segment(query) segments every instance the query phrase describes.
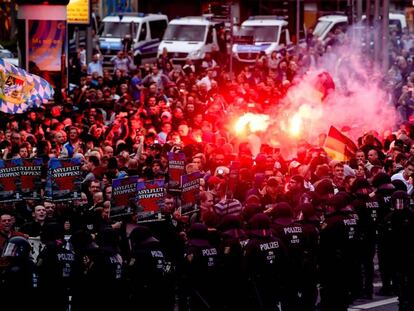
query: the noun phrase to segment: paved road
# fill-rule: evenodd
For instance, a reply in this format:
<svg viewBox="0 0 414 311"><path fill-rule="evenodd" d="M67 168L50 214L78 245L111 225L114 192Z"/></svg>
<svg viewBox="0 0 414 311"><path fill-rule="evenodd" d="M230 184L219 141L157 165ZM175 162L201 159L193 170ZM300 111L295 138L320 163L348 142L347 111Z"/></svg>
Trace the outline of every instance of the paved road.
<svg viewBox="0 0 414 311"><path fill-rule="evenodd" d="M397 298L395 297L380 297L376 296L373 300L358 300L347 310L350 311L371 310L374 311L398 311L398 305Z"/></svg>

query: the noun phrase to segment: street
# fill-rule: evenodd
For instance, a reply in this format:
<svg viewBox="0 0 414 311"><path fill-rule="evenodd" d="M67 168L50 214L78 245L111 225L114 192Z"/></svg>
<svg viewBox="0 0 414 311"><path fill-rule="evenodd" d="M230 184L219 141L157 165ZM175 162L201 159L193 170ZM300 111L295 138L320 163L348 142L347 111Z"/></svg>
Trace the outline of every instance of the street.
<svg viewBox="0 0 414 311"><path fill-rule="evenodd" d="M357 300L355 305L354 305L347 309L350 311L365 310L387 311L397 311L398 309L398 304L397 297L380 297L376 296L373 300L367 301L369 300Z"/></svg>
<svg viewBox="0 0 414 311"><path fill-rule="evenodd" d="M390 297L380 296L374 295L373 300L366 300L360 299L356 300L354 304L347 309L350 311L367 310L384 311L398 311L398 301L397 297ZM378 283L374 283L374 292L378 291L381 287L381 282L376 282Z"/></svg>

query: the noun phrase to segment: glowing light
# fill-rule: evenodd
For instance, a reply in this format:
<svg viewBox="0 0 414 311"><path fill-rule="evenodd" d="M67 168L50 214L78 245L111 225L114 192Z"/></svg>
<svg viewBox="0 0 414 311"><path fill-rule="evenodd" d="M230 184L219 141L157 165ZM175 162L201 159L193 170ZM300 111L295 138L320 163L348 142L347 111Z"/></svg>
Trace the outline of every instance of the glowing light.
<svg viewBox="0 0 414 311"><path fill-rule="evenodd" d="M298 113L297 113L290 119L289 130L289 132L292 136L297 137L301 134L302 130L302 125L303 123L301 115Z"/></svg>
<svg viewBox="0 0 414 311"><path fill-rule="evenodd" d="M269 119L270 119L268 115L260 114L246 113L237 120L234 128L235 128L236 133L239 134L243 133L246 129L247 128L252 132L266 131L269 125Z"/></svg>

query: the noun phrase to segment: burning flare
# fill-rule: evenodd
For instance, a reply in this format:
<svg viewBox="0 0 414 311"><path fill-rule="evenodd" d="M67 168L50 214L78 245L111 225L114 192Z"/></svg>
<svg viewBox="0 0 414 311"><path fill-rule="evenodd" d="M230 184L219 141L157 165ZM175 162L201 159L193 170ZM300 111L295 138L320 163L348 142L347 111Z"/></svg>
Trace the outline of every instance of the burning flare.
<svg viewBox="0 0 414 311"><path fill-rule="evenodd" d="M302 130L302 125L303 123L301 115L298 113L296 113L290 120L289 128L289 132L291 136L297 137L301 134Z"/></svg>
<svg viewBox="0 0 414 311"><path fill-rule="evenodd" d="M242 134L245 130L247 126L251 133L252 132L266 131L269 125L269 119L270 119L269 115L260 114L246 113L237 120L235 126L235 130L237 134Z"/></svg>

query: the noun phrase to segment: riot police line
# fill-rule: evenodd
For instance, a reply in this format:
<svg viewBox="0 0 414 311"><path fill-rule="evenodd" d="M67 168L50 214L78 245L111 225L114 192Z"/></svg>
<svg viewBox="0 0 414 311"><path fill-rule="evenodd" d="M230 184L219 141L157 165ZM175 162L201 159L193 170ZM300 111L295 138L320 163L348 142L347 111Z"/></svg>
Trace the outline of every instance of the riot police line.
<svg viewBox="0 0 414 311"><path fill-rule="evenodd" d="M2 256L0 292L4 298L2 304L6 310L177 310L269 310L298 311L305 310L344 311L357 298L373 299L374 255L378 255L382 284L381 295L398 295L400 311L414 310L414 242L414 216L407 191L397 190L386 173L379 173L374 180L375 189L364 179L356 179L350 193L340 192L334 195L319 196L314 192L306 192L301 197L300 216L295 218L292 207L284 201L266 208L253 204L245 206L241 215L225 215L217 227L208 226L208 221L200 222L196 215L190 224L176 222L172 214L162 222L136 225L128 235L118 230L106 227L95 235L85 230L79 230L72 235L69 244L65 242L62 229L57 223L46 223L40 235L44 246L35 262L31 258L30 244L24 235L11 237L4 248Z"/></svg>

